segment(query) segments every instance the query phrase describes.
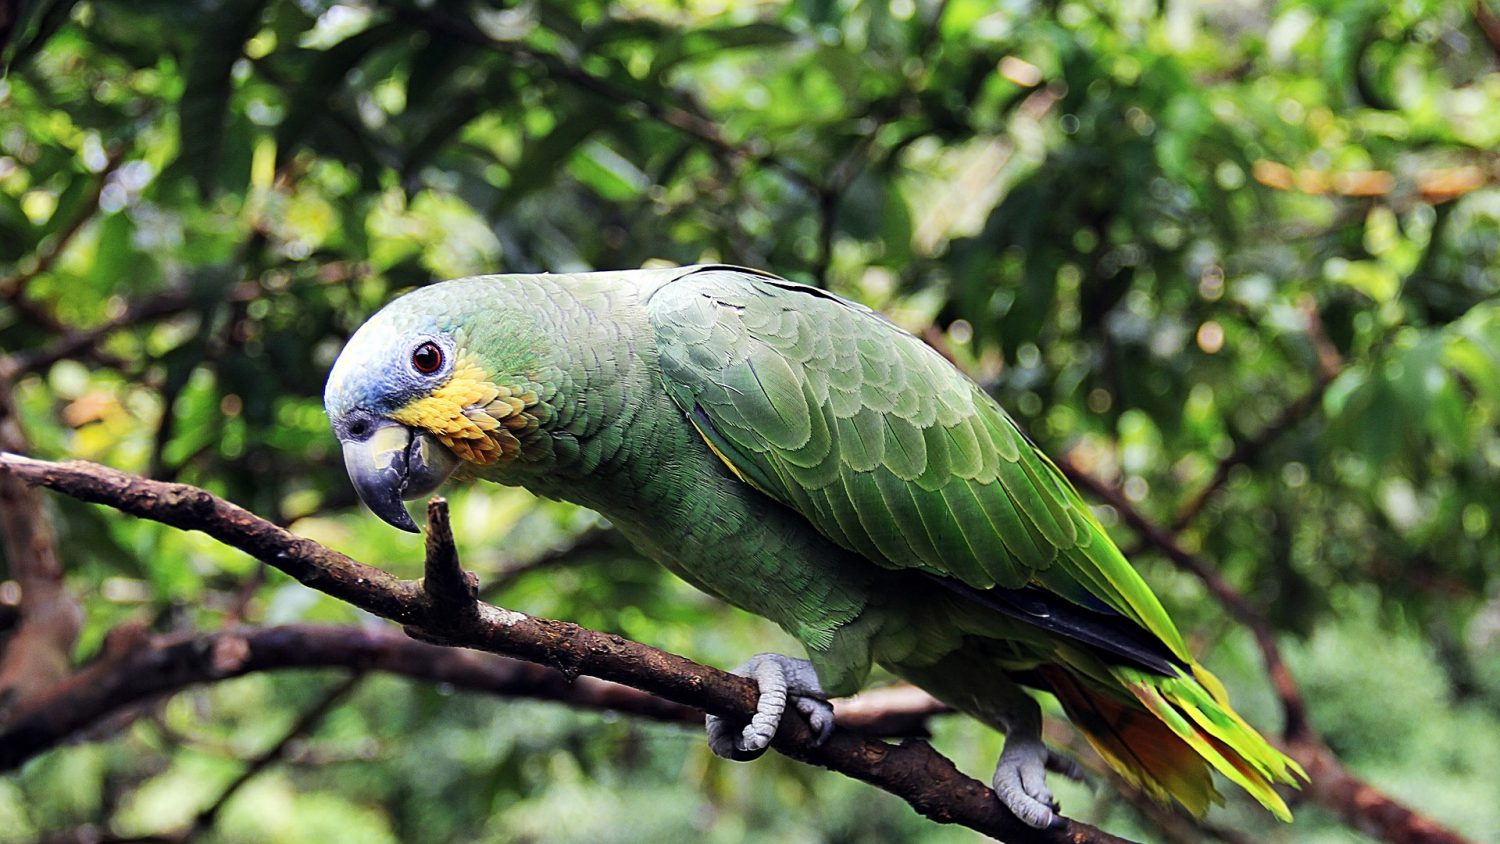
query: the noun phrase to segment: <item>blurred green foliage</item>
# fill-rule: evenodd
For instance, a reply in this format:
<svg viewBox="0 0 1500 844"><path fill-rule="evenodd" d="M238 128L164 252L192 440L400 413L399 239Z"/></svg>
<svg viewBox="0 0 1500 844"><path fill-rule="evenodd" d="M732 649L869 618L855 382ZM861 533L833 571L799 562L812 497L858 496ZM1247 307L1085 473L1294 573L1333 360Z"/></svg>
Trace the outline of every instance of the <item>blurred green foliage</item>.
<svg viewBox="0 0 1500 844"><path fill-rule="evenodd" d="M869 302L942 347L997 394L1044 447L1121 486L1144 511L1168 524L1240 446L1244 457L1184 534L1280 631L1317 727L1355 773L1477 838L1500 831L1500 547L1492 521L1500 472L1500 162L1500 45L1486 40L1470 3L1227 0L1211 3L860 0L453 3L302 0L47 0L23 4L0 93L0 346L24 368L14 393L37 455L79 457L204 486L359 558L413 575L421 548L354 507L319 401L324 376L344 338L391 295L433 279L494 271L558 271L720 260L765 267ZM231 800L204 841L952 841L974 836L924 822L888 794L774 757L743 767L715 761L692 732L371 677L310 736ZM187 822L336 680L323 675L259 675L184 694L93 743L56 750L0 783L0 842L86 826L124 836L169 831ZM126 619L166 631L223 625L245 594L249 622L371 621L203 538L54 498L68 582L86 602L81 659ZM510 607L610 630L723 667L790 642L767 624L713 603L619 547L516 576L497 598ZM509 490L477 489L455 496L462 550L484 580L568 542L595 518ZM1196 581L1146 551L1135 558L1252 720L1274 732L1278 713L1251 643ZM1235 800L1217 820L1263 842L1360 840L1319 808L1303 805L1291 829ZM1112 790L1059 787L1066 810L1123 834L1156 835ZM984 779L999 739L958 718L938 722L938 747ZM82 330L114 323L97 343L68 343Z"/></svg>

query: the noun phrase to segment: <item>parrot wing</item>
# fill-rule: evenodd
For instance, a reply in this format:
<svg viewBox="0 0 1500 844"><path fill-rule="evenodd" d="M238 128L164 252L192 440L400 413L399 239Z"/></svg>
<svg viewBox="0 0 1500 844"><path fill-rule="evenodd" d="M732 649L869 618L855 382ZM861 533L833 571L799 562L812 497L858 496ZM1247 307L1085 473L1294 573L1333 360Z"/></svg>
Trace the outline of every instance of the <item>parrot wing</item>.
<svg viewBox="0 0 1500 844"><path fill-rule="evenodd" d="M707 266L659 287L646 302L656 337L665 387L712 450L744 481L805 517L822 535L882 566L923 571L975 590L1036 588L1092 610L1111 610L1137 623L1184 663L1192 662L1186 644L1156 597L1115 546L1072 486L993 399L926 344L869 309L825 291L749 270Z"/></svg>

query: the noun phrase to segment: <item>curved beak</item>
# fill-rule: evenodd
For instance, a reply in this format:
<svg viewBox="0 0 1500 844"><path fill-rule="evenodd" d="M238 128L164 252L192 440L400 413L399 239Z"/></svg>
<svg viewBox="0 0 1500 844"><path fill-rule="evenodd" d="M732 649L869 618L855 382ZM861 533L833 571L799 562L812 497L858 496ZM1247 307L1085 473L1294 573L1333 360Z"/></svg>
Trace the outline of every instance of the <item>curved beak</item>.
<svg viewBox="0 0 1500 844"><path fill-rule="evenodd" d="M359 497L372 512L391 525L410 532L420 532L418 528L402 502L418 498L436 490L456 468L458 460L450 451L425 432L415 431L397 423L383 419L365 440L342 440L342 447L346 469Z"/></svg>

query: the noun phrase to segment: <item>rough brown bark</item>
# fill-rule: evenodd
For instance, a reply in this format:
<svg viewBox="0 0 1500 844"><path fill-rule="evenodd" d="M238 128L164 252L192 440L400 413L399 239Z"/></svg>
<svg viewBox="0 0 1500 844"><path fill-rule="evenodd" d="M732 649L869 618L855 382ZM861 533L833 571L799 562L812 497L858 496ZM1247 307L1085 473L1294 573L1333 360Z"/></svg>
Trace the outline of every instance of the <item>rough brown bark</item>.
<svg viewBox="0 0 1500 844"><path fill-rule="evenodd" d="M571 678L584 674L629 685L676 703L743 720L754 711L755 687L750 681L641 644L560 621L534 618L479 602L456 613L454 595L434 596L416 582L403 580L289 532L203 490L186 485L153 481L85 462L54 463L0 453L0 474L187 530L200 530L267 563L313 588L403 625L423 638L501 654L555 667ZM1015 844L1117 842L1124 840L1090 826L1070 821L1056 830L1036 830L1025 825L1003 808L988 787L958 771L953 763L920 740L891 744L838 730L826 744L815 747L810 729L801 718L788 718L772 745L788 757L840 772L894 793L933 821L959 824Z"/></svg>

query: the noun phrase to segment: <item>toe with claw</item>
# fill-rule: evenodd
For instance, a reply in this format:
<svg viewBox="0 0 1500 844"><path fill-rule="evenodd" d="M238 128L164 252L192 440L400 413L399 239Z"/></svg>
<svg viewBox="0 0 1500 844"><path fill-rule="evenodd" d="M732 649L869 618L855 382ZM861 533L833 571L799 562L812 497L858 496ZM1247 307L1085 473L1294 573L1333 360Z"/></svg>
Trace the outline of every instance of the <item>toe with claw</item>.
<svg viewBox="0 0 1500 844"><path fill-rule="evenodd" d="M706 716L706 726L710 748L717 756L738 761L747 761L763 754L774 736L789 702L806 717L820 744L826 742L834 727L834 713L823 692L810 662L770 653L758 654L731 672L754 680L759 690L756 712L748 724L742 726L715 715Z"/></svg>
<svg viewBox="0 0 1500 844"><path fill-rule="evenodd" d="M1050 753L1039 738L1013 733L1007 739L992 782L996 794L1012 813L1030 826L1043 829L1059 826L1064 822L1059 814L1060 808L1046 783L1046 768Z"/></svg>

